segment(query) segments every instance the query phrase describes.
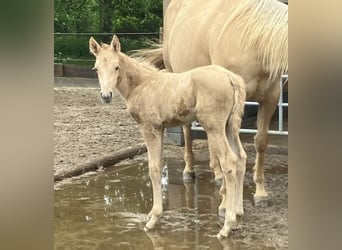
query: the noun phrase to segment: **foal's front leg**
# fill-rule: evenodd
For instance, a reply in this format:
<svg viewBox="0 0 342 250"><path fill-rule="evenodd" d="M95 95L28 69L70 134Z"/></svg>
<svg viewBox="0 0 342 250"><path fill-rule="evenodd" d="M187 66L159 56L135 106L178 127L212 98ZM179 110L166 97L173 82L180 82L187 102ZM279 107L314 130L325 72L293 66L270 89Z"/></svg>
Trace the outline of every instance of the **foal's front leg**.
<svg viewBox="0 0 342 250"><path fill-rule="evenodd" d="M161 177L162 154L163 134L163 129L157 129L154 127L149 126L143 128L143 133L148 152L148 157L149 175L152 183L153 193L153 206L151 210L148 215L149 219L144 229L146 231L154 228L158 220L161 215L163 210L162 205L162 200Z"/></svg>
<svg viewBox="0 0 342 250"><path fill-rule="evenodd" d="M185 125L183 126L184 142L185 142L184 149L184 155L185 167L183 173L183 180L185 181L189 181L194 179L195 177L195 173L193 167L194 161L194 157L192 149L192 142L191 129L191 125Z"/></svg>

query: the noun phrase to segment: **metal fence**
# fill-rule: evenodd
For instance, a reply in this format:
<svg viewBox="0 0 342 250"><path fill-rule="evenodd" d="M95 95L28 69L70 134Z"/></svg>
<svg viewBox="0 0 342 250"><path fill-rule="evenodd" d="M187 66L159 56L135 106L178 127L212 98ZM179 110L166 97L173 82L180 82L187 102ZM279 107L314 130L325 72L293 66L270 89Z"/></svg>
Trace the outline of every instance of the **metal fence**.
<svg viewBox="0 0 342 250"><path fill-rule="evenodd" d="M287 75L282 75L280 82L279 81L280 87L280 97L278 103L278 129L276 130L268 130L268 134L277 135L288 135L288 131L284 130L284 107L288 109L288 103L283 101L283 88L284 82L288 80L288 75L286 74ZM204 130L198 122L193 122L191 128L192 130L197 131L195 130L203 131L205 131ZM240 131L242 133L256 133L258 129L251 129L241 128ZM246 101L244 105L251 106L257 106L260 104L257 102L250 102Z"/></svg>

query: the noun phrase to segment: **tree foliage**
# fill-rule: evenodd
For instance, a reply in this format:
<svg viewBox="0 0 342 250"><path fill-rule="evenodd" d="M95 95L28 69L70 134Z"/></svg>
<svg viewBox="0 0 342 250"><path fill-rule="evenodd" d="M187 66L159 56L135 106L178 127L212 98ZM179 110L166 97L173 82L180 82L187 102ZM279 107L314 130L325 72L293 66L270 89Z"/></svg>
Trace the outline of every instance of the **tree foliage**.
<svg viewBox="0 0 342 250"><path fill-rule="evenodd" d="M140 32L158 32L159 28L162 24L162 0L102 0L55 0L54 32L59 32Z"/></svg>
<svg viewBox="0 0 342 250"><path fill-rule="evenodd" d="M67 0L55 0L54 29L54 33L116 33L159 32L159 29L162 25L162 0ZM73 36L67 35L59 35L55 34L55 58L65 58L69 57L76 58L89 58L88 43L89 36L83 36L77 35ZM143 46L143 38L135 36L131 37L120 37L125 51L132 49L136 49ZM109 36L96 37L101 41L108 42Z"/></svg>
<svg viewBox="0 0 342 250"><path fill-rule="evenodd" d="M96 0L72 0L74 1L66 0L54 0L55 7L54 20L54 32L94 32L98 30L98 5Z"/></svg>

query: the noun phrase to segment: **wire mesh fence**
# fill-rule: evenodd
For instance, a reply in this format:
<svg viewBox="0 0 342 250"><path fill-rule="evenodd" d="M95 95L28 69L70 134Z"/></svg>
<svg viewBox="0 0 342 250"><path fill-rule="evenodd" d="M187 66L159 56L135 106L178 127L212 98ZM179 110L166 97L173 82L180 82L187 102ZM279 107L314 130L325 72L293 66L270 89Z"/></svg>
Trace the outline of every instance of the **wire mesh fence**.
<svg viewBox="0 0 342 250"><path fill-rule="evenodd" d="M89 52L88 42L91 35L98 41L108 43L111 39L114 33L90 33L84 32L86 33L54 33L54 63L82 65L88 66L93 64L94 60L93 56ZM115 34L119 36L122 47L123 52L127 53L127 52L132 50L144 48L149 46L148 41L160 39L160 32L140 32L138 33L115 33Z"/></svg>

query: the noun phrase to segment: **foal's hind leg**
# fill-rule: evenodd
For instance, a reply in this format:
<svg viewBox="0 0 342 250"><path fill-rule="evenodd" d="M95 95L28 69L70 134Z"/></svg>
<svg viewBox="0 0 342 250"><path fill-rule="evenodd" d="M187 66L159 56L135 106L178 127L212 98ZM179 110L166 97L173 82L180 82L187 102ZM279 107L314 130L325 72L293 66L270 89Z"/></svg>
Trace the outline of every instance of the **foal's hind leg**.
<svg viewBox="0 0 342 250"><path fill-rule="evenodd" d="M275 110L277 106L279 98L279 92L280 90L279 85L277 80L273 85L272 89L268 92L264 102L259 105L257 117L257 128L258 130L254 138L256 153L257 151L254 168L254 174L253 179L256 185L256 191L254 195L255 201L261 200L267 198L268 194L265 189L264 184L264 172L265 152L268 142L268 132L270 121Z"/></svg>
<svg viewBox="0 0 342 250"><path fill-rule="evenodd" d="M215 175L215 177L216 184L219 184L219 182L221 182L220 185L221 185L219 192L221 196L221 200L222 199L218 209L218 215L221 217L225 217L226 205L226 187L225 180L222 173L221 167L219 161L215 152L215 147L212 147L209 140L208 139L208 144L210 159L210 166L214 172L216 167L218 173L219 170L221 178L219 181L216 178L219 175Z"/></svg>
<svg viewBox="0 0 342 250"><path fill-rule="evenodd" d="M220 237L227 237L230 231L236 228L237 223L236 218L236 165L237 161L236 157L234 153L229 146L227 139L225 135L224 126L222 129L216 130L211 130L207 131L209 146L214 154L218 157L222 170L224 177L224 179L221 191L222 193L225 189L225 197L223 194L223 202L225 202L225 219L223 227L217 236ZM224 204L220 204L221 208L223 208Z"/></svg>
<svg viewBox="0 0 342 250"><path fill-rule="evenodd" d="M160 130L150 126L143 128L143 133L148 152L148 159L149 173L152 184L153 192L153 205L152 209L148 215L149 219L144 229L146 230L153 229L158 220L161 215L163 210L162 205L162 200L161 177L162 153L162 148L163 148L162 144L163 138L162 133L163 135L161 128Z"/></svg>
<svg viewBox="0 0 342 250"><path fill-rule="evenodd" d="M240 217L242 217L244 213L243 204L243 190L244 178L246 170L246 164L247 156L245 151L241 143L240 138L238 132L236 133L230 133L227 130L228 140L233 150L237 157L237 168L236 175L237 179L236 192L236 214Z"/></svg>
<svg viewBox="0 0 342 250"><path fill-rule="evenodd" d="M223 181L223 176L221 168L219 162L218 157L217 159L216 155L212 154L211 150L209 150L209 165L213 172L214 172L214 176L216 184L218 185L222 185Z"/></svg>
<svg viewBox="0 0 342 250"><path fill-rule="evenodd" d="M194 179L195 177L195 173L193 167L194 157L192 149L192 142L191 129L191 125L184 125L183 128L184 139L185 143L184 150L184 155L185 167L183 173L183 179L184 181L188 181Z"/></svg>

